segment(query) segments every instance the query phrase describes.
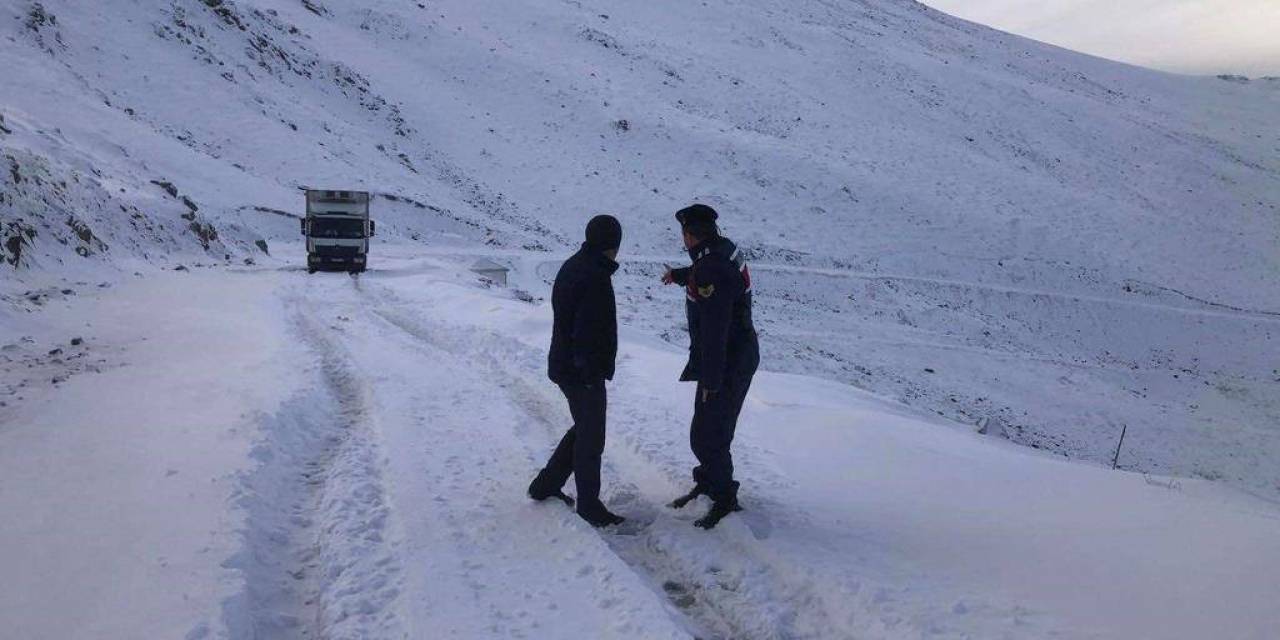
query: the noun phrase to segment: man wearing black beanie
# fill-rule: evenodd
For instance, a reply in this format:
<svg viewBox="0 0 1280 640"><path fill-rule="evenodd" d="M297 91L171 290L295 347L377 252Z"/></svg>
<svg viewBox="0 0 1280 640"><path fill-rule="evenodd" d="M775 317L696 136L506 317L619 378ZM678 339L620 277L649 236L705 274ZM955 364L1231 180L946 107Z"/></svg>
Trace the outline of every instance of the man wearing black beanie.
<svg viewBox="0 0 1280 640"><path fill-rule="evenodd" d="M577 493L577 514L593 526L602 527L623 522L623 518L608 511L599 498L601 459L605 442L607 400L605 382L613 378L617 346L616 304L611 278L618 267L616 260L622 234L620 223L611 215L598 215L588 222L582 247L562 265L553 284L552 303L554 317L552 339L548 359L548 375L559 386L567 399L574 423L564 436L546 464L529 486L528 495L538 502L554 496L572 506L575 502L562 492L563 487L571 473L575 478Z"/></svg>

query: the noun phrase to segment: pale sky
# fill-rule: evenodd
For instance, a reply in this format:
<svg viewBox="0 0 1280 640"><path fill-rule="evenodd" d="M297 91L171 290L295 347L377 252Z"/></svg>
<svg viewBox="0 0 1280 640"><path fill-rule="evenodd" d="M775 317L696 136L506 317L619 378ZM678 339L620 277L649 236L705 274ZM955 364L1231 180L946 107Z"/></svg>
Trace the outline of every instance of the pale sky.
<svg viewBox="0 0 1280 640"><path fill-rule="evenodd" d="M1251 76L1280 76L1280 0L922 0L926 4L953 15L1027 37L1098 56L1169 71L1198 74L1230 73Z"/></svg>

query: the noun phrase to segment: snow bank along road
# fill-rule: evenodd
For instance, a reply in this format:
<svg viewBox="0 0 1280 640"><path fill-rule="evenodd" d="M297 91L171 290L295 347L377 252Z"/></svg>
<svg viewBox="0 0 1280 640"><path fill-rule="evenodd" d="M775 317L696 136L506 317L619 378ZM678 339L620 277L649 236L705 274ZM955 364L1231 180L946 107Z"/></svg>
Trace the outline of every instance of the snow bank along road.
<svg viewBox="0 0 1280 640"><path fill-rule="evenodd" d="M0 636L19 638L1136 638L1273 638L1280 621L1280 508L1215 483L1145 477L1066 461L958 430L856 389L802 376L762 373L749 398L736 447L746 509L710 533L690 526L706 504L678 513L660 506L687 486L690 389L674 382L683 355L664 341L624 327L619 375L612 386L605 500L637 525L599 534L559 505L530 503L522 494L528 480L568 423L567 408L543 374L550 310L484 285L443 258L405 258L359 277L272 269L157 273L4 322L11 352L80 335L78 350L27 367L10 357L4 382L18 390L0 412Z"/></svg>

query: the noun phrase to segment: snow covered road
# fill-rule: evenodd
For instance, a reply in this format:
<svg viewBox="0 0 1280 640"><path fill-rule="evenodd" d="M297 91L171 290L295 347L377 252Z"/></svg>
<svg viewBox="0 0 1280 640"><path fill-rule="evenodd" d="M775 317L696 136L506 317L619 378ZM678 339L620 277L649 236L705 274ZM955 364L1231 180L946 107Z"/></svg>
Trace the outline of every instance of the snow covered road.
<svg viewBox="0 0 1280 640"><path fill-rule="evenodd" d="M599 534L558 504L531 504L523 488L569 422L563 399L543 375L550 309L484 285L443 257L390 258L360 277L268 269L156 273L19 319L14 327L40 344L79 332L105 359L100 373L83 372L53 386L31 383L20 401L0 410L0 623L7 638L1039 638L1269 638L1280 625L1280 508L1215 483L1151 478L1070 462L958 430L873 395L811 377L762 372L751 392L735 449L746 509L711 533L690 526L706 504L675 512L661 506L688 485L690 388L674 382L683 354L646 332L623 328L620 371L612 387L604 499L635 524Z"/></svg>

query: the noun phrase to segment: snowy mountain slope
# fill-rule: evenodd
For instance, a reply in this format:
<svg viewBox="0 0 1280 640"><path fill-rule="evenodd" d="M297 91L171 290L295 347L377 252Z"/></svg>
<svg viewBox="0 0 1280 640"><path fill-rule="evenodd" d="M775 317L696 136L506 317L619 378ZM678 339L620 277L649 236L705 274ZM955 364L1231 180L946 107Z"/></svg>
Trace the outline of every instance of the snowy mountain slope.
<svg viewBox="0 0 1280 640"><path fill-rule="evenodd" d="M5 582L0 617L21 635L57 637L394 637L442 628L456 636L566 637L588 627L605 636L888 637L1203 637L1219 631L1260 639L1274 626L1275 509L1200 480L1145 478L1053 462L919 418L936 412L961 423L992 417L1015 442L1109 464L1121 425L1127 425L1122 469L1221 480L1274 500L1280 487L1280 378L1275 365L1280 265L1280 83L1171 76L1103 61L994 32L903 1L514 2L277 0L14 1L0 4L0 421L4 512L5 565L28 579ZM626 224L619 312L631 331L609 454L612 499L655 522L646 537L597 539L566 515L524 507L520 487L565 416L538 376L543 312L440 284L467 280L454 267L482 254L512 264L516 284L537 298L590 213L614 211ZM695 199L715 204L753 261L766 368L849 383L898 402L895 406L806 377L768 376L754 397L742 457L759 503L725 538L693 538L685 521L653 507L684 481L683 394L667 372L683 341L679 296L656 285L662 262L681 261L670 212ZM359 186L379 193L374 271L360 284L273 270L296 264L301 185ZM438 313L474 305L488 312L462 318ZM156 274L181 264L197 273Z"/></svg>
<svg viewBox="0 0 1280 640"><path fill-rule="evenodd" d="M502 2L419 8L403 3L191 2L11 6L5 52L14 76L9 118L22 133L57 128L77 147L103 146L95 163L136 174L124 186L149 193L142 171L182 176L179 190L225 215L249 203L297 209L291 186L337 180L459 205L556 241L572 237L583 209L605 207L629 215L642 250L664 245L669 208L694 196L710 197L735 212L738 236L762 252L785 250L848 263L984 282L1031 280L1073 289L1129 277L1184 285L1192 295L1245 307L1275 308L1277 300L1264 279L1274 270L1275 186L1274 88L1169 76L1098 61L967 25L912 3L756 3L691 7L565 4L515 10ZM1179 254L1194 236L1201 242L1195 259ZM45 149L47 156L84 155L85 151Z"/></svg>
<svg viewBox="0 0 1280 640"><path fill-rule="evenodd" d="M540 638L1267 638L1277 624L1275 575L1280 569L1280 510L1211 481L1150 477L1077 464L943 426L895 403L814 377L767 373L758 376L735 447L747 508L710 533L690 524L705 502L685 514L661 506L688 482L688 388L673 381L682 351L639 330L624 330L604 472L606 501L645 526L597 534L559 504L531 504L522 491L569 417L543 372L550 310L486 285L451 261L422 257L416 245L382 246L382 268L359 277L263 267L159 273L54 304L16 324L41 342L78 332L86 341L76 349L103 360L101 372L76 375L58 386L31 388L0 431L0 508L16 517L0 520L0 616L7 634L25 638L421 638L535 637Z"/></svg>
<svg viewBox="0 0 1280 640"><path fill-rule="evenodd" d="M441 247L495 247L518 252L560 251L572 245L584 218L600 209L619 213L627 226L627 253L651 257L628 268L626 307L633 323L679 340L679 311L654 297L659 262L679 260L669 212L696 199L722 208L727 230L757 262L766 358L773 369L820 373L966 422L997 416L1017 442L1098 461L1109 460L1121 424L1130 425L1128 468L1218 478L1273 496L1280 482L1274 337L1280 305L1276 244L1280 239L1280 84L1171 76L1091 58L964 23L911 2L848 2L562 3L239 0L184 0L114 3L21 1L1 6L0 203L9 313L77 282L98 283L104 267L126 274L153 265L241 262L295 241L300 185L360 186L390 196L374 202L382 233Z"/></svg>

